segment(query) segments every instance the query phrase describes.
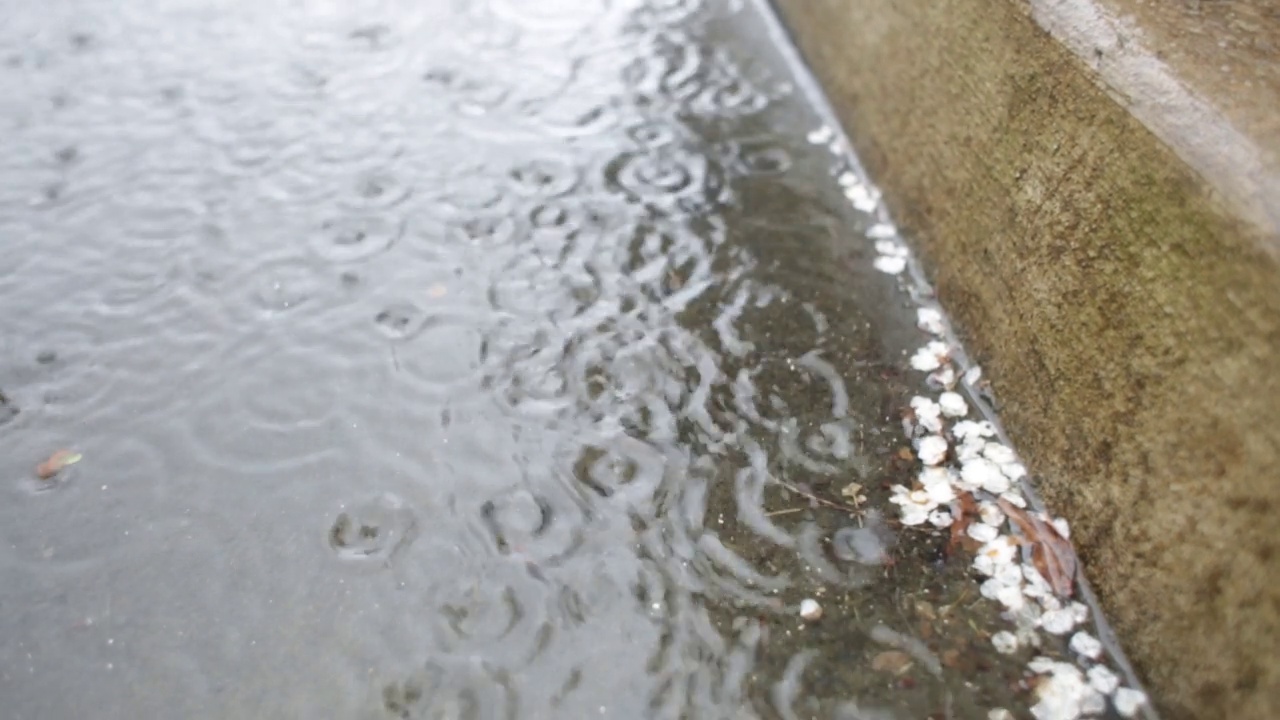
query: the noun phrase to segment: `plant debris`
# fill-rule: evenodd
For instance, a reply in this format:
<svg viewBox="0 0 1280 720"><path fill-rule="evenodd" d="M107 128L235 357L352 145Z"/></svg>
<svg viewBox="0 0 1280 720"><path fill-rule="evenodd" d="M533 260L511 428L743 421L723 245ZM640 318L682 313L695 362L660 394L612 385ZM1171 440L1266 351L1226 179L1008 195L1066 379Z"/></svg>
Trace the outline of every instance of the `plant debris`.
<svg viewBox="0 0 1280 720"><path fill-rule="evenodd" d="M911 656L900 650L887 650L879 653L872 659L871 666L873 670L897 675L907 671L913 664Z"/></svg>
<svg viewBox="0 0 1280 720"><path fill-rule="evenodd" d="M1108 653L1100 640L1081 626L1089 621L1089 607L1073 599L1079 560L1070 542L1067 522L1033 510L1024 492L1027 469L990 420L969 417L984 398L993 404L989 387L978 366L967 366L940 307L917 307L917 327L932 337L906 360L911 369L924 373L929 395L915 395L900 412L904 434L912 446L893 451L889 466L899 470L916 469L915 481L892 484L889 502L899 507L900 526L948 530L945 551L949 557L960 550L972 555L971 569L980 577L980 595L999 603L1012 628L992 634L989 642L1000 655L1012 655L1041 646L1046 636L1058 638L1075 660L1065 663L1042 656L1028 663L1035 703L1030 712L1037 720L1077 720L1111 710L1123 717L1133 717L1148 701L1141 689L1121 687L1119 678L1107 667ZM943 664L918 640L877 625L871 638L895 648L876 657L873 668L890 670L897 651L906 653L927 670L953 665L965 656L954 649ZM879 222L864 233L877 251L876 268L893 275L903 272L911 263L911 254L892 222ZM847 172L836 179L853 201L879 202L875 190ZM845 530L832 543L838 555L856 552L856 540L864 539ZM989 713L990 720L1012 720L1013 713L996 707ZM899 684L913 680L904 674Z"/></svg>
<svg viewBox="0 0 1280 720"><path fill-rule="evenodd" d="M1057 594L1062 597L1071 597L1074 590L1074 581L1078 565L1077 557L1070 543L1053 524L1039 519L1001 498L996 502L1032 545L1032 559L1035 566Z"/></svg>
<svg viewBox="0 0 1280 720"><path fill-rule="evenodd" d="M66 467L82 460L82 454L69 450L64 449L56 451L47 459L36 467L36 475L43 480L51 480L61 472Z"/></svg>
<svg viewBox="0 0 1280 720"><path fill-rule="evenodd" d="M972 540L965 542L969 537L967 533L968 527L979 517L979 508L971 492L962 492L957 494L956 501L956 513L955 520L950 528L949 552L968 545L972 545L971 549L976 549L977 545Z"/></svg>

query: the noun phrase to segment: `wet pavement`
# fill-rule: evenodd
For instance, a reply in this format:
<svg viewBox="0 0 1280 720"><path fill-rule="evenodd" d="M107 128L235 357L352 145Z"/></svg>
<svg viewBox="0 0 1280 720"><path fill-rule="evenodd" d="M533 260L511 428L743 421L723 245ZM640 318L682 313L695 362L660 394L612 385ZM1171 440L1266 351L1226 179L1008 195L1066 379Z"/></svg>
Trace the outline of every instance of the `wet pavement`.
<svg viewBox="0 0 1280 720"><path fill-rule="evenodd" d="M994 707L1031 717L1030 653L998 654L990 638L1006 625L943 528L899 526L889 497L919 471L900 414L926 383L908 359L924 340L906 279L877 269L875 204L836 182L847 162L809 136L825 121L768 15L755 5L688 1L471 2L141 0L122 6L77 0L50 9L9 3L0 12L0 120L10 141L0 163L0 686L7 718L987 718ZM33 468L60 447L81 458L42 479Z"/></svg>

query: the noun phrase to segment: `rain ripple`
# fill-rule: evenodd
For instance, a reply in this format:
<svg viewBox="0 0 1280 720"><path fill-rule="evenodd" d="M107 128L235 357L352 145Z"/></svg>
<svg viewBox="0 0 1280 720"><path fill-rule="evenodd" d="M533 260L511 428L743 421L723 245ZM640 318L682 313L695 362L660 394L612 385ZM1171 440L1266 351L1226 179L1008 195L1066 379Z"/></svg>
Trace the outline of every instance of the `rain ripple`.
<svg viewBox="0 0 1280 720"><path fill-rule="evenodd" d="M874 477L864 432L882 399L865 393L843 347L864 340L857 309L829 308L819 328L807 277L786 277L787 254L822 256L807 233L752 235L746 189L765 187L787 206L789 171L820 151L791 140L795 112L769 115L781 94L753 60L715 40L720 30L761 21L732 4L687 0L528 3L516 0L328 3L269 0L227 8L144 0L112 15L102 38L75 49L84 77L55 69L68 51L28 50L18 29L0 29L0 41L68 102L13 131L18 152L3 163L5 226L20 259L0 267L0 300L10 323L0 374L0 453L64 442L57 429L81 431L86 458L64 484L18 496L5 527L38 560L38 518L57 517L56 502L94 519L92 533L68 544L67 566L122 578L118 586L88 583L82 592L102 606L126 596L135 612L112 631L126 660L143 669L156 635L198 635L173 651L175 684L212 703L230 687L316 715L343 714L326 700L338 695L373 718L484 718L622 716L665 718L788 716L814 658L779 642L796 601L819 581L848 592L873 586L893 541L885 527L850 529L847 512L821 515L809 500L838 483ZM106 537L156 528L176 539L159 552L136 540L100 551ZM823 220L836 210L797 201L797 212ZM29 13L26 22L51 33L64 21ZM113 46L121 53L99 66L82 60ZM86 698L131 684L87 685ZM300 669L268 662L293 652Z"/></svg>

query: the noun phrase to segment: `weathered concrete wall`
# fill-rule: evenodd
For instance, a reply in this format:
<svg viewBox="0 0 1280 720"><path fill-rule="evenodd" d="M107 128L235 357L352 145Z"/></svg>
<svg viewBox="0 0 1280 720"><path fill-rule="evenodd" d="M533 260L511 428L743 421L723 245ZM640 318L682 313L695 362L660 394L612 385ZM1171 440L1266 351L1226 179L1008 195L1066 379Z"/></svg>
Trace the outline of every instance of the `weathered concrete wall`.
<svg viewBox="0 0 1280 720"><path fill-rule="evenodd" d="M1087 570L1141 675L1168 719L1280 719L1280 463L1280 271L1273 228L1242 211L1239 197L1187 163L1185 154L1137 118L1087 61L1050 35L1019 0L776 0L782 15L850 130L859 151L909 237L914 237L944 302L1003 403L1002 416L1052 508L1069 518Z"/></svg>

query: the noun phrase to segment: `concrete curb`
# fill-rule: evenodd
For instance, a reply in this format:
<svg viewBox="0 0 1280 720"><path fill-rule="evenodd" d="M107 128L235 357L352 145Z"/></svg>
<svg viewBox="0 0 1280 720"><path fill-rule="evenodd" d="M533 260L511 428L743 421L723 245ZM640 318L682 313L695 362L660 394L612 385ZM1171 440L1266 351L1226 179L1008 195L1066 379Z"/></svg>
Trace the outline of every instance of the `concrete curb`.
<svg viewBox="0 0 1280 720"><path fill-rule="evenodd" d="M1159 708L1167 718L1276 718L1280 710L1280 559L1270 514L1280 507L1280 308L1280 187L1276 147L1230 113L1141 42L1141 32L1086 0L775 0L781 15L829 96L907 236L915 240L945 305L1003 400L1002 417L1053 510L1069 518L1086 570Z"/></svg>

